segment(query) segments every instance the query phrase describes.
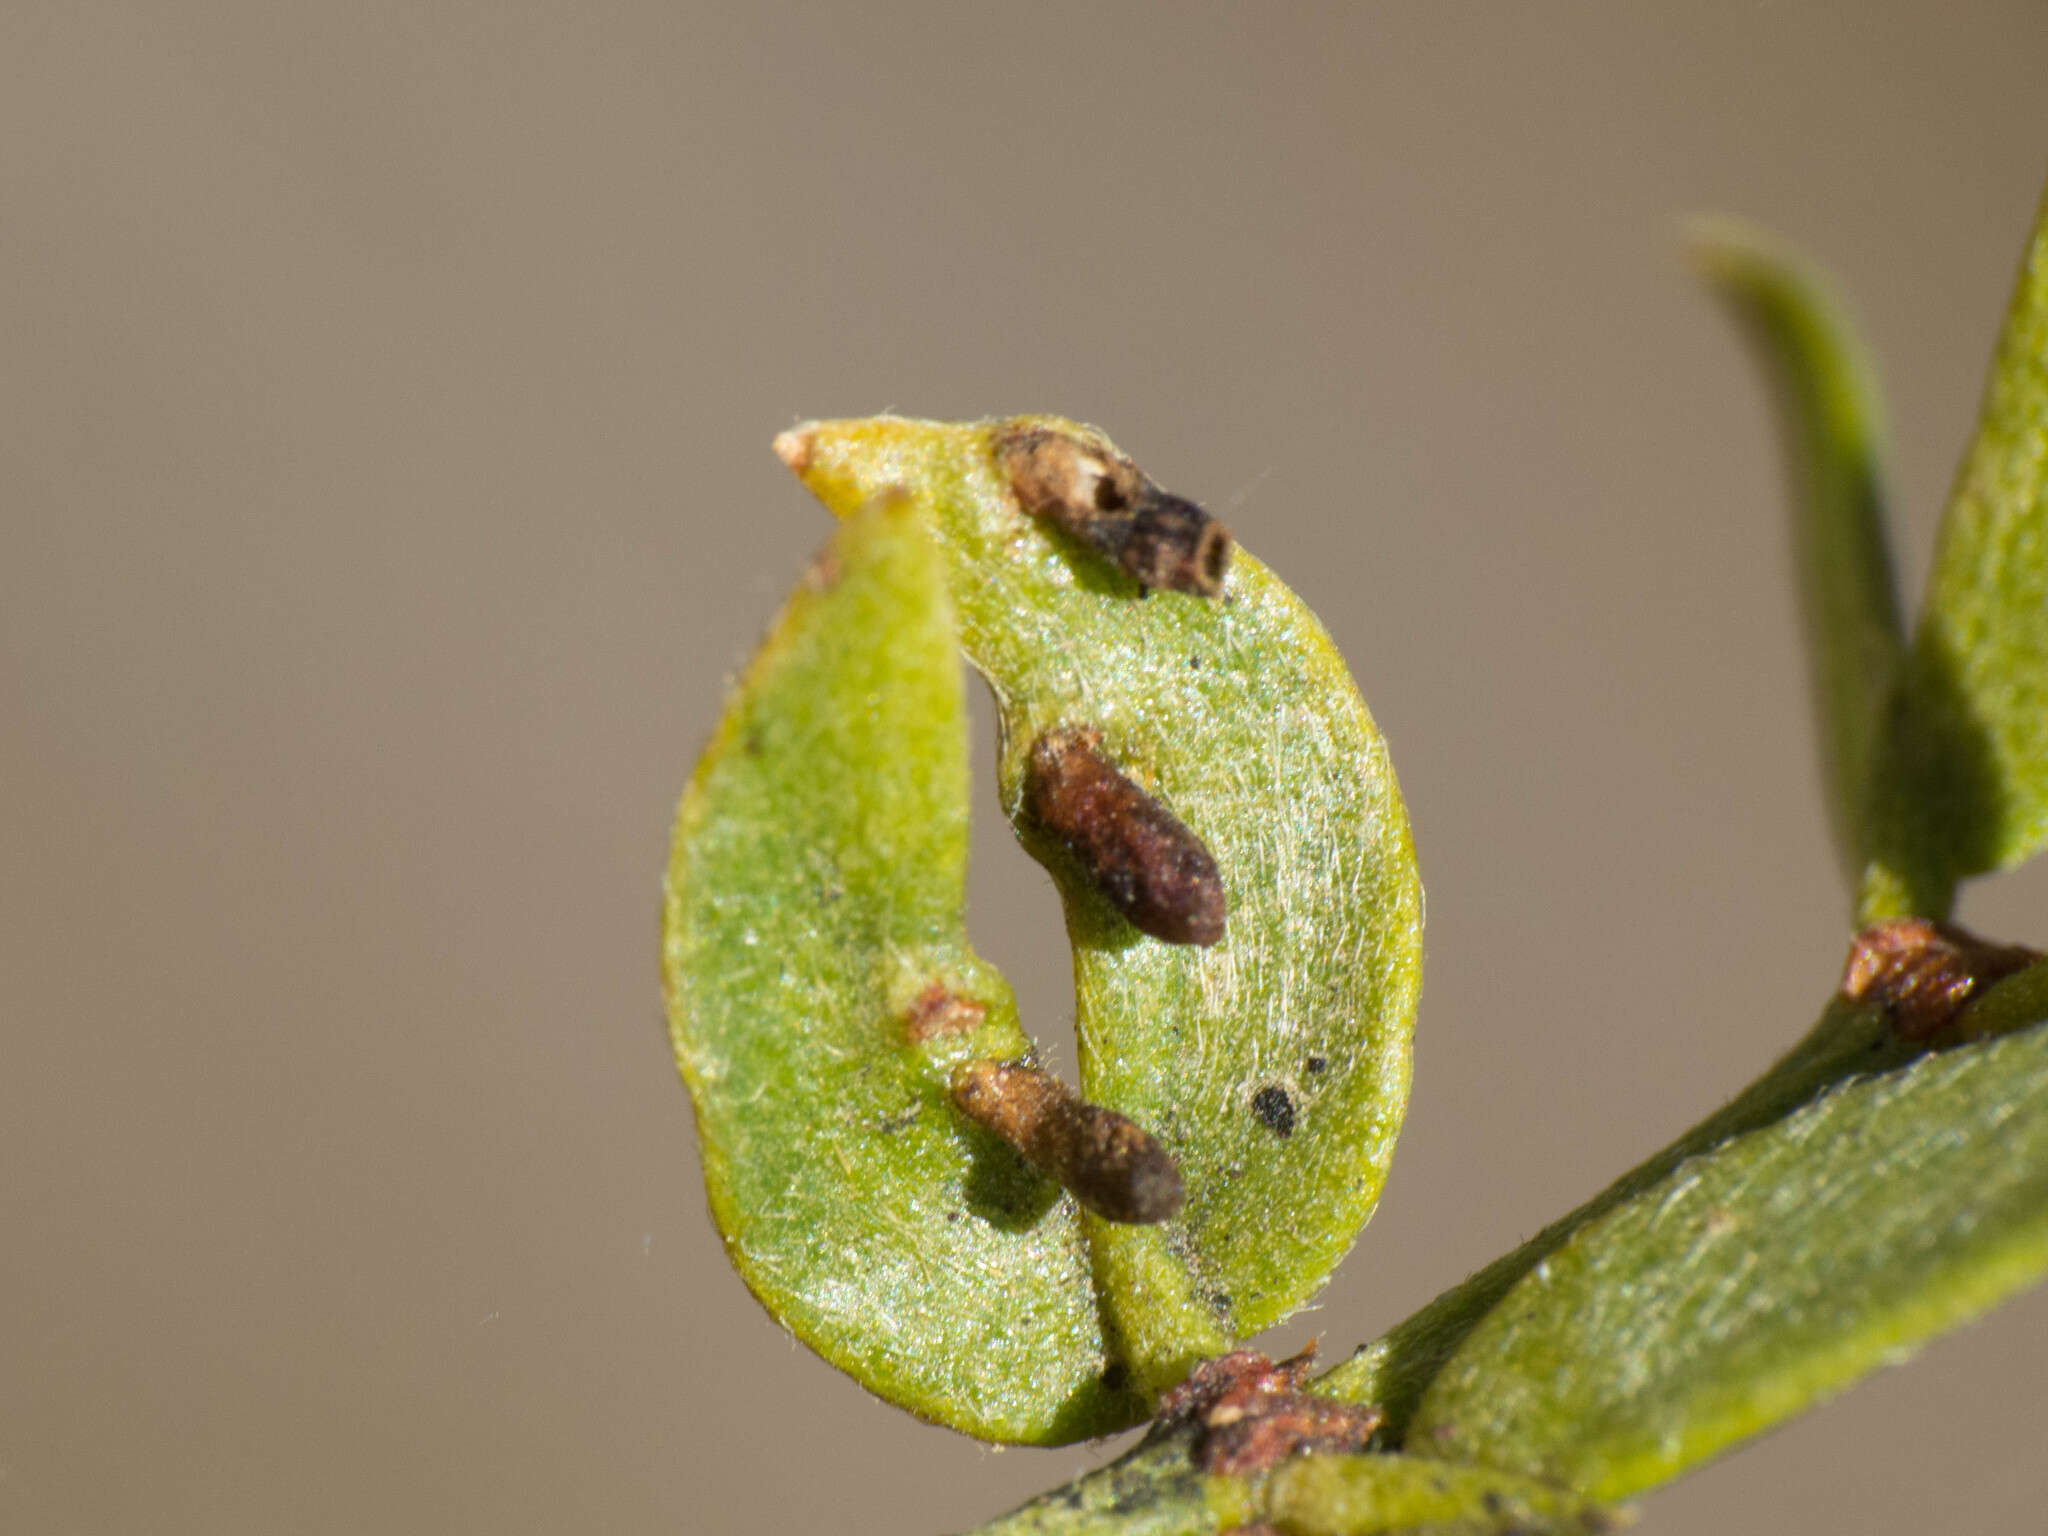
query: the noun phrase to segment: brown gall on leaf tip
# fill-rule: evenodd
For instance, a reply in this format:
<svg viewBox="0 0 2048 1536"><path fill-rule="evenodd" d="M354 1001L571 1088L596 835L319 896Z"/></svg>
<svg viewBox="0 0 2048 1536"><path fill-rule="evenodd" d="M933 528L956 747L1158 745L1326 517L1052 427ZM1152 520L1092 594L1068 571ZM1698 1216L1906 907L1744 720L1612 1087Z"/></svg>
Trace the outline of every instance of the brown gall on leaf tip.
<svg viewBox="0 0 2048 1536"><path fill-rule="evenodd" d="M1924 1041L1946 1029L1979 990L2033 964L2041 955L2025 946L1993 944L1959 927L1916 917L1882 920L1863 929L1852 939L1839 992L1845 999L1878 1003L1886 1010L1900 1039Z"/></svg>
<svg viewBox="0 0 2048 1536"><path fill-rule="evenodd" d="M984 1004L950 993L942 983L935 980L914 999L904 1019L905 1035L911 1042L919 1043L938 1037L970 1033L982 1024L987 1010Z"/></svg>
<svg viewBox="0 0 2048 1536"><path fill-rule="evenodd" d="M1070 1191L1082 1206L1107 1220L1131 1225L1161 1222L1180 1212L1185 1189L1177 1166L1156 1139L1123 1114L1083 1101L1053 1076L1028 1065L978 1060L961 1065L952 1078L952 1098L962 1113L1006 1142L1031 1164Z"/></svg>
<svg viewBox="0 0 2048 1536"><path fill-rule="evenodd" d="M1256 1351L1240 1350L1203 1362L1160 1400L1160 1419L1194 1425L1197 1431L1192 1451L1197 1467L1208 1474L1244 1477L1263 1472L1296 1453L1361 1451L1384 1418L1379 1408L1309 1394L1301 1388L1317 1353L1313 1343L1301 1353L1277 1364Z"/></svg>
<svg viewBox="0 0 2048 1536"><path fill-rule="evenodd" d="M1100 733L1085 726L1050 730L1034 744L1027 763L1024 802L1027 812L1071 853L1103 897L1140 931L1173 944L1214 945L1226 935L1227 904L1217 864L1203 842L1159 801L1135 784L1099 752Z"/></svg>
<svg viewBox="0 0 2048 1536"><path fill-rule="evenodd" d="M1228 532L1195 503L1164 491L1125 457L1103 444L1045 427L1017 427L997 436L997 459L1025 511L1053 523L1114 562L1147 591L1157 587L1214 598L1220 594L1232 544Z"/></svg>

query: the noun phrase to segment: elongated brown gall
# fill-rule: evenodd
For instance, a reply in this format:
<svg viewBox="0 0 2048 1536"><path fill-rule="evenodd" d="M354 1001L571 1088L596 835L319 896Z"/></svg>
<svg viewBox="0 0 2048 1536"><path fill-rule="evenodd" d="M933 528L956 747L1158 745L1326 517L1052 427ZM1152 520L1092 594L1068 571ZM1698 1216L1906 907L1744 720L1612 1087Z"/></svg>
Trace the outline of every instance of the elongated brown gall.
<svg viewBox="0 0 2048 1536"><path fill-rule="evenodd" d="M952 1078L952 1100L965 1115L1004 1140L1034 1166L1069 1190L1084 1207L1109 1221L1136 1224L1157 1223L1178 1214L1185 1196L1179 1169L1157 1140L1123 1114L1083 1101L1056 1078L1033 1066L978 1060L961 1065Z"/></svg>
<svg viewBox="0 0 2048 1536"><path fill-rule="evenodd" d="M1232 544L1228 532L1195 503L1165 491L1106 443L1046 427L1029 426L998 436L998 459L1023 509L1053 523L1117 564L1145 590L1158 588L1214 597L1220 595Z"/></svg>
<svg viewBox="0 0 2048 1536"><path fill-rule="evenodd" d="M1928 1040L1950 1025L1971 999L1984 987L2029 966L2043 957L2027 947L1990 942L1956 926L1905 916L1868 925L1855 936L1846 961L1840 992L1851 1001L1875 1001L1885 1008L1899 1037L1909 1041Z"/></svg>
<svg viewBox="0 0 2048 1536"><path fill-rule="evenodd" d="M1218 865L1202 841L1158 800L1134 783L1099 751L1100 734L1087 726L1050 730L1035 743L1026 768L1025 809L1072 854L1097 890L1131 923L1145 933L1172 943L1213 945L1225 937L1227 908Z"/></svg>

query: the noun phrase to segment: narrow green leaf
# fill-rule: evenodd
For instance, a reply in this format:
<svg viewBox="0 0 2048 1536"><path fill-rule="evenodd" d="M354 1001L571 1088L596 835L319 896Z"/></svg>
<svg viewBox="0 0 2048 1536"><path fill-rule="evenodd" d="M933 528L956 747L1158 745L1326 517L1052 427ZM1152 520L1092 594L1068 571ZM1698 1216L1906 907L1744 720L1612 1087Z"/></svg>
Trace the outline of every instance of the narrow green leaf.
<svg viewBox="0 0 2048 1536"><path fill-rule="evenodd" d="M1963 459L1941 527L1927 597L1914 638L1909 684L1926 755L1920 794L1929 802L1956 875L1965 876L2015 865L2048 843L2048 199L2044 199L2012 298L1981 408L1978 430Z"/></svg>
<svg viewBox="0 0 2048 1536"><path fill-rule="evenodd" d="M1289 1459L1266 1474L1247 1479L1202 1475L1194 1469L1186 1433L1158 1436L1112 1464L1073 1481L978 1529L973 1536L1200 1536L1262 1524L1287 1536L1581 1536L1618 1529L1622 1518L1563 1488L1490 1469L1395 1454L1312 1454Z"/></svg>
<svg viewBox="0 0 2048 1536"><path fill-rule="evenodd" d="M1227 1524L1210 1502L1208 1480L1197 1470L1189 1453L1189 1436L1182 1434L1156 1437L1107 1465L1040 1495L1019 1508L976 1529L971 1536L1213 1536Z"/></svg>
<svg viewBox="0 0 2048 1536"><path fill-rule="evenodd" d="M1621 1205L1662 1185L1681 1164L1738 1136L1778 1123L1858 1074L1890 1070L1914 1059L1920 1048L1899 1042L1880 1008L1857 1006L1835 999L1803 1040L1736 1098L1587 1201L1439 1297L1312 1383L1312 1391L1379 1406L1385 1415L1383 1434L1402 1441L1426 1389L1471 1333L1534 1268L1565 1245L1580 1230Z"/></svg>
<svg viewBox="0 0 2048 1536"><path fill-rule="evenodd" d="M1148 1387L1170 1380L1192 1355L1276 1322L1320 1285L1372 1210L1406 1103L1410 1031L1419 983L1421 900L1406 817L1384 745L1321 625L1259 561L1239 553L1212 597L1216 566L1205 557L1185 589L1142 594L1136 580L1084 537L1025 511L1002 452L1022 432L1046 432L1127 465L1101 435L1052 417L960 425L882 419L807 425L780 438L777 448L827 505L842 515L893 493L933 509L968 658L989 681L1000 712L999 791L1028 848L1051 868L1064 900L1075 970L1082 1091L1156 1133L1179 1161L1188 1184L1184 1213L1142 1241L1187 1270L1191 1306L1162 1328L1156 1285L1147 1300L1123 1292L1115 1274L1143 1266L1106 1266L1111 1321L1153 1342L1132 1361ZM1025 784L1033 747L1051 730L1076 726L1099 731L1102 752L1174 813L1213 853L1227 897L1227 935L1216 944L1161 942L1127 923L1025 809Z"/></svg>
<svg viewBox="0 0 2048 1536"><path fill-rule="evenodd" d="M1730 221L1698 223L1691 246L1700 267L1752 338L1776 388L1787 458L1793 473L1793 546L1826 801L1835 842L1852 894L1860 889L1871 853L1872 777L1885 766L1878 753L1885 713L1900 669L1905 644L1886 533L1881 408L1866 355L1824 283L1757 231Z"/></svg>
<svg viewBox="0 0 2048 1536"><path fill-rule="evenodd" d="M1282 1464L1247 1494L1212 1486L1212 1500L1248 1520L1261 1520L1289 1536L1581 1536L1618 1529L1620 1519L1566 1489L1484 1468L1402 1455L1313 1455Z"/></svg>
<svg viewBox="0 0 2048 1536"><path fill-rule="evenodd" d="M1888 1072L1850 1080L1786 1118L1676 1167L1667 1178L1585 1226L1523 1277L1473 1330L1430 1385L1407 1431L1410 1450L1570 1484L1601 1500L1625 1497L1666 1479L1836 1391L1877 1365L1901 1360L1925 1339L1965 1321L2048 1272L2048 1029L2035 1028L1920 1058Z"/></svg>
<svg viewBox="0 0 2048 1536"><path fill-rule="evenodd" d="M813 1348L884 1397L981 1438L1058 1443L1123 1427L1142 1411L1133 1395L1103 1385L1107 1356L1084 1241L1070 1202L951 1108L947 1074L966 1055L1015 1056L1028 1050L1008 985L967 946L963 918L968 796L961 676L941 562L916 508L865 511L844 528L780 616L738 686L681 802L665 895L664 972L676 1055L694 1102L710 1205L736 1267L768 1310Z"/></svg>

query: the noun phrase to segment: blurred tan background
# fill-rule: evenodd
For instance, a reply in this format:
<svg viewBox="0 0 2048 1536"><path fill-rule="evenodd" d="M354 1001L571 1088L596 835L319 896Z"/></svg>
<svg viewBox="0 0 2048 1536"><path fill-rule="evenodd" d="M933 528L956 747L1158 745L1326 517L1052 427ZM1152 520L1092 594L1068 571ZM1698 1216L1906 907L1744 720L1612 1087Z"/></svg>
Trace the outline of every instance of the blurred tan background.
<svg viewBox="0 0 2048 1536"><path fill-rule="evenodd" d="M1847 932L1815 789L1767 399L1735 335L1684 270L1679 218L1707 208L1754 216L1838 271L1883 363L1896 430L1901 566L1914 587L2048 161L2048 11L2038 4L1647 7L76 5L10 0L0 10L0 1528L10 1532L947 1532L986 1519L1106 1452L992 1452L882 1406L784 1339L731 1276L704 1213L688 1110L659 1023L654 914L672 804L737 665L828 523L767 450L772 433L804 415L1057 410L1099 422L1169 487L1206 502L1323 613L1393 744L1423 855L1431 927L1413 1112L1382 1210L1324 1302L1274 1340L1348 1350L1568 1206L1732 1091L1803 1027L1832 984ZM2037 1529L2047 1500L2048 1296L2033 1296L1649 1502L1650 1532L1990 1533ZM972 921L1048 1040L1071 1022L1055 900L982 793ZM2048 880L2036 871L1971 893L1964 915L2003 936L2048 936Z"/></svg>

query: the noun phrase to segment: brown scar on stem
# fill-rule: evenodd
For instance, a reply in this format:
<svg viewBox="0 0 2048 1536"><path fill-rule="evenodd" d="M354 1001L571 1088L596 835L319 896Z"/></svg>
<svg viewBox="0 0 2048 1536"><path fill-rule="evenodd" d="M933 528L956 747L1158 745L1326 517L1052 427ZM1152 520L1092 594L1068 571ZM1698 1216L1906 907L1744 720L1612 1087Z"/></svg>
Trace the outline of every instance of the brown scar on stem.
<svg viewBox="0 0 2048 1536"><path fill-rule="evenodd" d="M1197 1430L1191 1453L1197 1466L1206 1473L1242 1477L1262 1472L1293 1455L1315 1452L1361 1451L1384 1417L1378 1408L1310 1394L1301 1387L1316 1358L1314 1343L1298 1355L1277 1363L1257 1351L1240 1350L1202 1362L1160 1400L1160 1420L1191 1425Z"/></svg>
<svg viewBox="0 0 2048 1536"><path fill-rule="evenodd" d="M1115 563L1145 589L1164 588L1213 598L1220 595L1232 545L1227 530L1196 504L1163 490L1126 457L1103 444L1057 429L1022 425L998 431L996 442L997 461L1025 511L1051 522Z"/></svg>
<svg viewBox="0 0 2048 1536"><path fill-rule="evenodd" d="M941 982L933 981L913 1000L904 1018L905 1035L911 1042L922 1042L938 1037L970 1033L981 1025L987 1013L986 1005L949 992Z"/></svg>
<svg viewBox="0 0 2048 1536"><path fill-rule="evenodd" d="M1049 730L1033 746L1026 766L1024 804L1030 816L1072 854L1097 890L1133 925L1152 936L1172 943L1214 945L1226 935L1227 905L1218 867L1204 843L1161 802L1134 783L1099 751L1100 733L1086 726Z"/></svg>
<svg viewBox="0 0 2048 1536"><path fill-rule="evenodd" d="M952 1098L958 1110L1005 1141L1031 1164L1069 1190L1084 1207L1107 1220L1127 1224L1154 1224L1176 1215L1184 1202L1184 1186L1176 1164L1155 1138L1129 1118L1107 1108L1086 1103L1050 1074L1030 1065L978 1060L963 1064L952 1076Z"/></svg>
<svg viewBox="0 0 2048 1536"><path fill-rule="evenodd" d="M2042 955L2024 946L1997 944L1956 926L1914 917L1886 919L1863 928L1851 942L1839 991L1846 1000L1875 1002L1885 1009L1898 1036L1908 1041L1925 1041L1943 1031L1981 989L2036 962Z"/></svg>

